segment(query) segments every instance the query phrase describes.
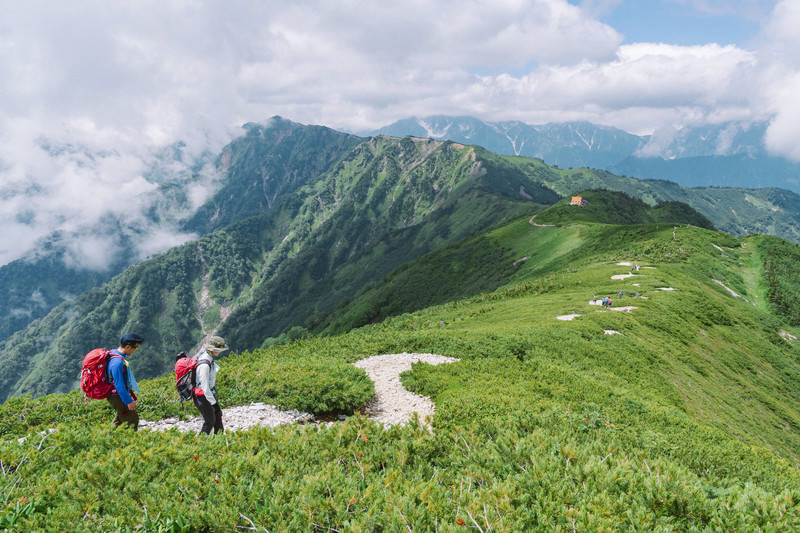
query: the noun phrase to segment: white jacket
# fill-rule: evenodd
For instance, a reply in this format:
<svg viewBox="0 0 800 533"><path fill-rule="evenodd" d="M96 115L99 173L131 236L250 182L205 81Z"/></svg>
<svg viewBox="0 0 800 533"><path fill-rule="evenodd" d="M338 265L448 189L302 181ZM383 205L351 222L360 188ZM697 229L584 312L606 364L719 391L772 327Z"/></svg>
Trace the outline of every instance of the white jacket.
<svg viewBox="0 0 800 533"><path fill-rule="evenodd" d="M210 363L196 366L196 387L202 390L204 396L211 405L217 404L217 400L215 396L215 392L216 374L219 369L218 365L214 362L212 357L205 351L197 356L198 361L204 360Z"/></svg>

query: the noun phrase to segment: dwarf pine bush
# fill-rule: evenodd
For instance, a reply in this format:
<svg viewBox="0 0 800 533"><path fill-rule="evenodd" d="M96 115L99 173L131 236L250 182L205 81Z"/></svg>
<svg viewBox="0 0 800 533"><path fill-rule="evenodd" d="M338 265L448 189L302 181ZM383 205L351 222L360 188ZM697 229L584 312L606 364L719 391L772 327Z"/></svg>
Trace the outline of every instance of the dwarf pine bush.
<svg viewBox="0 0 800 533"><path fill-rule="evenodd" d="M562 241L562 253L541 276L527 263L516 275L528 276L490 293L473 295L336 336L306 339L221 359L218 387L226 407L262 401L319 414L356 413L343 422L253 429L209 437L170 432L112 430L111 411L104 402L84 402L78 392L31 398L12 398L0 407L0 527L14 531L623 531L791 531L800 529L800 345L791 338L799 332L780 315L722 289L715 280L734 285L748 298L765 293L756 280L754 247L736 245L705 229L642 227L618 236L612 226L587 227L570 233L570 239L615 235L644 267L633 278L610 279L631 269L616 263L630 258L618 248ZM373 384L351 363L368 356L406 352L435 353L459 358L460 362L436 366L418 363L401 376L405 388L433 399L437 412L428 426L417 420L402 426L384 427L357 413L374 394ZM140 410L148 420L182 413L171 375L141 382ZM595 294L615 294L622 288L631 311L610 310L588 304ZM544 252L525 248L524 232L541 230L515 227L506 244L521 256Z"/></svg>

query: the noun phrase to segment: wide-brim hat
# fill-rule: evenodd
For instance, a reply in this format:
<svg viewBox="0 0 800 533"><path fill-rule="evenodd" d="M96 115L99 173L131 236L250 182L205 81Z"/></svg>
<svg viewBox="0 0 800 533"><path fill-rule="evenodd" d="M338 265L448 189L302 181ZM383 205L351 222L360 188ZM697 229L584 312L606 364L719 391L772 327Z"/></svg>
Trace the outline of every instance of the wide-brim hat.
<svg viewBox="0 0 800 533"><path fill-rule="evenodd" d="M223 338L219 336L211 336L208 340L206 346L206 351L211 351L220 352L229 349Z"/></svg>

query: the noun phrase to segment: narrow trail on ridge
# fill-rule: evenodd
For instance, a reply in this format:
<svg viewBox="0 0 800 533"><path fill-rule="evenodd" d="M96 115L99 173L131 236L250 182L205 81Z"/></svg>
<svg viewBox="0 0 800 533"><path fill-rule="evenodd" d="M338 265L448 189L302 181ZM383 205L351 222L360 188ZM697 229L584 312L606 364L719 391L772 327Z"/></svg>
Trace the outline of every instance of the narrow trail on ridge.
<svg viewBox="0 0 800 533"><path fill-rule="evenodd" d="M556 225L552 224L539 224L535 222L536 214L534 214L529 220L529 224L530 224L537 227L553 227Z"/></svg>
<svg viewBox="0 0 800 533"><path fill-rule="evenodd" d="M353 366L364 369L370 379L374 381L375 395L365 407L365 412L370 419L386 425L402 424L411 420L413 413L417 413L421 422L435 413L435 406L429 398L412 393L404 388L400 381L400 373L411 369L412 363L421 362L435 365L460 361L459 359L433 354L402 353L372 356L358 361ZM318 423L313 415L295 410L283 411L274 406L261 403L254 403L249 405L223 408L223 420L226 431L242 430L257 426L276 427L283 424L302 423ZM204 422L200 416L185 420L179 420L175 416L157 421L140 421L139 430L149 429L161 431L174 428L184 432L198 431ZM190 403L187 409L197 410Z"/></svg>

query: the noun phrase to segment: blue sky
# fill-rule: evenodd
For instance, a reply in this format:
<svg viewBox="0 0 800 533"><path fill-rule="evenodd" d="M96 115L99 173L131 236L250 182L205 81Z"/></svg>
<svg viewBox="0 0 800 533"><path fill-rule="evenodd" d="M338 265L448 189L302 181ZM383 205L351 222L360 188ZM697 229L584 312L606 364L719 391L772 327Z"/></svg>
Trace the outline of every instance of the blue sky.
<svg viewBox="0 0 800 533"><path fill-rule="evenodd" d="M625 0L612 7L607 8L607 14L601 14L598 19L614 28L624 36L624 43L629 44L637 42L660 42L686 46L714 43L725 45L730 44L745 48L750 46L752 40L758 36L762 23L767 20L777 1L754 1L696 2L669 0ZM573 1L572 4L579 6L584 2Z"/></svg>
<svg viewBox="0 0 800 533"><path fill-rule="evenodd" d="M77 0L69 2L0 0L0 229L0 265L34 251L42 238L61 232L76 262L91 258L96 269L115 251L115 240L92 229L109 217L120 218L119 198L126 197L125 223L142 257L189 239L163 220L156 225L145 214L159 204L158 187L147 178L155 153L177 141L185 144L186 162L175 164L174 175L188 174L193 154L218 151L241 131L241 124L278 115L297 122L356 132L376 129L408 116L467 115L490 121L517 120L532 124L583 120L641 134L670 135L684 127L733 121L768 121L765 144L773 153L800 161L800 24L800 0L458 0L332 1L237 0L108 2L104 0ZM190 191L199 204L214 191L213 170Z"/></svg>

